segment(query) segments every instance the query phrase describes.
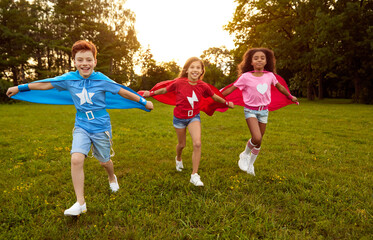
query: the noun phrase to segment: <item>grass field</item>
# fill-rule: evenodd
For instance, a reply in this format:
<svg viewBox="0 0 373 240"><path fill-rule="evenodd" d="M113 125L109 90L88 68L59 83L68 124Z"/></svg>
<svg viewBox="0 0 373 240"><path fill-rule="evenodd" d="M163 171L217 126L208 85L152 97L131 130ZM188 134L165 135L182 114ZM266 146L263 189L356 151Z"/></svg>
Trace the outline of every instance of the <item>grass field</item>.
<svg viewBox="0 0 373 240"><path fill-rule="evenodd" d="M183 154L184 172L176 172L174 164L176 135L172 126L172 111L173 107L155 102L155 110L149 113L137 109L129 110L109 110L112 120L115 155L113 159L121 190L114 194L110 192L106 173L95 158L87 158L85 164L85 190L88 212L76 218L64 217L63 211L76 202L70 174L70 151L75 111L73 106L56 106L21 103L0 106L0 162L2 171L0 179L1 194L0 203L0 239L373 239L373 106L352 104L347 100L328 100L312 102L302 100L300 106L292 105L271 113L264 138L261 152L255 164L256 178L241 171L237 165L238 157L250 135L243 116L243 108L239 106L224 113L217 112L210 118L202 112L202 157L199 173L206 187L198 188L189 183L192 166L191 159L192 149L190 136Z"/></svg>

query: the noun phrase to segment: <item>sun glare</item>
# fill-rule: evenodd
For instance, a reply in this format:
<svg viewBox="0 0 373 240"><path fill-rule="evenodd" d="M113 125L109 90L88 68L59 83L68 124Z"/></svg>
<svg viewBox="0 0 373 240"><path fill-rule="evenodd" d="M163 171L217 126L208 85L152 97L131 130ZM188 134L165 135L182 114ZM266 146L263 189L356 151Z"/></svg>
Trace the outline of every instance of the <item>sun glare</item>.
<svg viewBox="0 0 373 240"><path fill-rule="evenodd" d="M127 0L126 4L126 8L131 9L136 15L136 21L135 25L138 39L144 49L149 47L156 61L162 61L167 62L173 60L182 66L187 58L194 56L199 57L204 51L211 47L218 47L225 46L229 49L234 48L233 39L223 28L232 18L236 5L233 0L190 0L186 1L176 0Z"/></svg>

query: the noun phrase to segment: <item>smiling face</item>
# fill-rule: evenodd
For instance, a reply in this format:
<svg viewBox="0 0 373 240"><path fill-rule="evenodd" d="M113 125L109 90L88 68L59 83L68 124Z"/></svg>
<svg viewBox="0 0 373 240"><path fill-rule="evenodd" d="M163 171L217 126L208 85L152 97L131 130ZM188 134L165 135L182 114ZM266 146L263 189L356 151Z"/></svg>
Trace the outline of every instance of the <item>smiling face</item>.
<svg viewBox="0 0 373 240"><path fill-rule="evenodd" d="M267 64L266 57L265 53L261 51L259 51L255 53L252 58L251 64L253 67L255 71L263 71L266 64Z"/></svg>
<svg viewBox="0 0 373 240"><path fill-rule="evenodd" d="M87 50L88 51L78 51L75 56L74 61L75 66L79 72L79 73L83 78L87 78L92 74L95 67L97 63L97 61L94 57L93 53L91 51Z"/></svg>
<svg viewBox="0 0 373 240"><path fill-rule="evenodd" d="M198 81L203 72L203 68L201 62L199 61L195 61L193 62L192 62L186 72L188 75L188 79L192 81Z"/></svg>

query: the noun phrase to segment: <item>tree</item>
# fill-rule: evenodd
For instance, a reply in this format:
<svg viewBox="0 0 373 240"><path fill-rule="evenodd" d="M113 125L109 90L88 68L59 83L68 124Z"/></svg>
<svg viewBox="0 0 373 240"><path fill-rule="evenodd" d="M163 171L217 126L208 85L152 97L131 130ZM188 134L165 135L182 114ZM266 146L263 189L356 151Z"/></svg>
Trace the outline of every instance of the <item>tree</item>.
<svg viewBox="0 0 373 240"><path fill-rule="evenodd" d="M52 63L51 51L53 47L50 43L54 35L53 32L54 26L52 22L52 15L50 14L51 8L47 1L43 0L35 0L33 3L35 9L32 13L35 19L37 19L35 27L32 31L32 39L34 40L35 44L33 48L33 55L31 61L37 63L30 65L30 69L33 69L35 73L35 76L30 76L37 79L44 79L55 75L51 68L52 66L51 61Z"/></svg>
<svg viewBox="0 0 373 240"><path fill-rule="evenodd" d="M371 70L373 63L373 30L373 2L368 0L352 1L342 0L335 3L335 8L333 17L338 19L342 23L339 27L338 38L341 44L341 47L337 49L336 54L341 61L341 76L345 76L354 87L354 95L353 97L355 102L360 102L373 103L373 74Z"/></svg>
<svg viewBox="0 0 373 240"><path fill-rule="evenodd" d="M32 17L33 7L27 1L23 0L17 1L17 2L9 0L1 0L0 11L1 11L0 42L0 68L3 75L11 75L14 85L18 85L19 81L24 82L26 72L29 64L28 61L31 56L32 48L34 46L34 42L30 35L30 29L32 29L36 21L36 19Z"/></svg>
<svg viewBox="0 0 373 240"><path fill-rule="evenodd" d="M221 48L216 47L212 47L204 51L200 57L204 61L206 70L205 72L204 81L209 83L219 88L221 88L229 84L232 80L232 75L234 79L236 77L235 68L233 64L233 59L230 51L224 46L220 47Z"/></svg>
<svg viewBox="0 0 373 240"><path fill-rule="evenodd" d="M133 59L135 52L139 50L140 45L137 39L134 27L135 18L134 14L131 10L124 8L125 4L125 0L114 1L112 0L106 0L107 7L103 9L101 20L101 22L96 30L98 33L95 39L100 49L99 53L100 61L97 67L100 70L108 74L108 76L121 83L129 83L134 76L134 66Z"/></svg>
<svg viewBox="0 0 373 240"><path fill-rule="evenodd" d="M139 89L148 90L158 83L167 80L171 80L177 77L180 71L180 67L174 61L163 63L158 64L154 59L150 49L146 49L141 55L141 61L140 59L142 70L142 76L140 77L138 85Z"/></svg>
<svg viewBox="0 0 373 240"><path fill-rule="evenodd" d="M174 61L169 61L171 62L161 62L160 64L165 70L167 74L166 73L165 79L170 80L177 78L181 70L180 66Z"/></svg>
<svg viewBox="0 0 373 240"><path fill-rule="evenodd" d="M202 55L201 54L201 59L215 65L216 67L220 68L225 75L229 75L231 71L232 67L233 61L231 53L225 46L221 46L220 48L216 47L212 47L204 51Z"/></svg>
<svg viewBox="0 0 373 240"><path fill-rule="evenodd" d="M50 77L61 74L72 70L73 64L71 56L71 47L74 42L81 39L90 40L96 44L98 51L98 61L97 70L101 71L120 83L127 83L134 77L133 62L133 56L140 46L137 40L134 26L135 18L133 13L124 7L125 0L36 0L31 2L24 0L17 1L7 0L1 0L0 9L1 13L0 58L0 68L2 75L11 77L15 85L26 76L30 80Z"/></svg>
<svg viewBox="0 0 373 240"><path fill-rule="evenodd" d="M229 32L236 35L236 43L239 47L239 50L235 52L243 55L247 48L258 47L267 47L272 49L279 60L278 67L287 68L294 74L292 80L298 83L302 83L301 88L307 87L307 97L312 100L314 96L315 76L312 70L311 55L313 55L314 29L312 22L315 11L314 5L320 4L317 7L323 7L322 0L316 4L317 1L263 1L265 0L254 1L238 0L239 4L236 10L234 18L226 27Z"/></svg>
<svg viewBox="0 0 373 240"><path fill-rule="evenodd" d="M235 35L237 48L233 52L236 60L249 48L261 46L271 48L275 53L280 71L290 75L290 88L304 94L311 100L316 96L322 99L325 92L324 85L331 89L342 86L334 86L336 79L348 79L355 84L355 96L359 96L362 82L360 73L364 73L364 78L368 77L368 67L372 62L372 47L367 43L372 42L371 24L372 20L372 1L362 0L358 1L354 0L331 1L315 0L297 0L289 1L281 0L273 1L237 0L238 5L233 20L225 27L229 32ZM349 70L343 70L342 66L349 66ZM370 85L365 82L365 86Z"/></svg>

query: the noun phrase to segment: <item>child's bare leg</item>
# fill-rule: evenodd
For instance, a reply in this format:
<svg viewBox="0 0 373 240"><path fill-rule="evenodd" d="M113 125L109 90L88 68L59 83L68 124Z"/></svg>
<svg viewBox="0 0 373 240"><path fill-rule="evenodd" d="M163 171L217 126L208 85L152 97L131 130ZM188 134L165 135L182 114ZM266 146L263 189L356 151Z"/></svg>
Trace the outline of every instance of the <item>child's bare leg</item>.
<svg viewBox="0 0 373 240"><path fill-rule="evenodd" d="M182 152L185 147L186 143L186 128L178 129L180 128L175 128L176 134L177 134L178 142L177 146L176 147L176 155L177 153L176 159L179 161L183 160L182 159Z"/></svg>
<svg viewBox="0 0 373 240"><path fill-rule="evenodd" d="M259 154L263 136L265 132L266 127L266 123L261 123L255 118L249 118L247 119L246 119L248 127L249 127L251 134L252 137L251 142L256 145L254 148L252 148L249 160L249 166L247 172L252 175L255 176L254 167L254 163L258 155Z"/></svg>
<svg viewBox="0 0 373 240"><path fill-rule="evenodd" d="M77 200L78 201L81 206L85 203L84 194L84 168L83 170L85 155L81 153L73 153L71 156L71 172L73 184Z"/></svg>
<svg viewBox="0 0 373 240"><path fill-rule="evenodd" d="M247 124L249 128L252 138L251 137L251 142L258 148L260 148L262 140L262 138L265 132L266 126L266 124L258 122L259 121L255 118L251 117L246 119Z"/></svg>
<svg viewBox="0 0 373 240"><path fill-rule="evenodd" d="M192 138L193 146L192 163L193 161L193 170L192 174L197 173L198 171L199 166L201 157L201 125L200 121L194 121L188 125L188 129Z"/></svg>
<svg viewBox="0 0 373 240"><path fill-rule="evenodd" d="M105 169L108 175L109 181L111 183L115 182L114 172L114 168L112 160L110 159L109 161L104 163L105 162L100 162L101 166Z"/></svg>

